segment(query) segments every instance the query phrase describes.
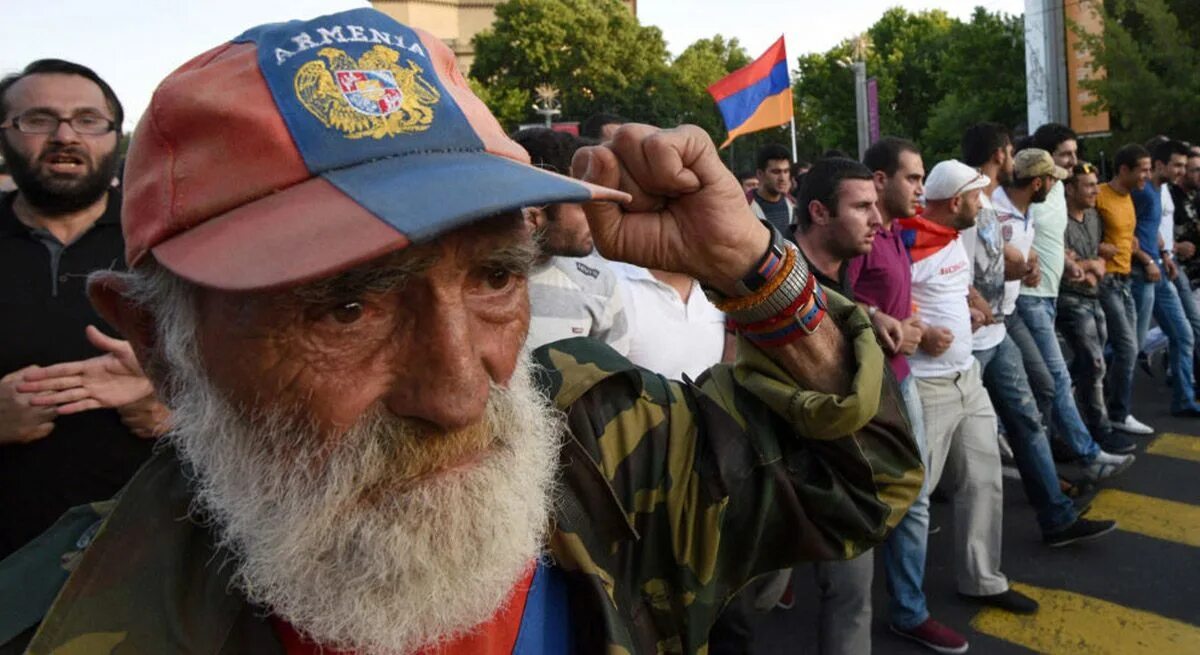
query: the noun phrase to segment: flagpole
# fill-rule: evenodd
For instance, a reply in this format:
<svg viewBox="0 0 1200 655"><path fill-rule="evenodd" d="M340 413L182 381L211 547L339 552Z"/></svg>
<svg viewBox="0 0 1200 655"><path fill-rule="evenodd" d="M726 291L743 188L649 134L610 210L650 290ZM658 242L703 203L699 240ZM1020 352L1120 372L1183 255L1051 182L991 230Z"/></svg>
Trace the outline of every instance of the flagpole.
<svg viewBox="0 0 1200 655"><path fill-rule="evenodd" d="M797 142L795 122L794 114L790 122L791 141L792 151L792 159L793 163L798 161Z"/></svg>

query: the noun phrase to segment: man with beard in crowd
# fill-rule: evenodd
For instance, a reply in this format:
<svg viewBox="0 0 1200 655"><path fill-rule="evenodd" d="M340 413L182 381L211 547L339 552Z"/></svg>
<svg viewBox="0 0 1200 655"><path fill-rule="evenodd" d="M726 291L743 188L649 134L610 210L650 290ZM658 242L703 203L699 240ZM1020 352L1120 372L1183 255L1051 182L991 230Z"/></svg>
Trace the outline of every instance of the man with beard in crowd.
<svg viewBox="0 0 1200 655"><path fill-rule="evenodd" d="M130 272L96 274L89 282L93 300L126 334L174 413L168 441L113 502L71 513L39 542L0 565L0 642L29 638L32 652L113 649L141 652L368 653L703 652L712 621L730 596L756 575L807 560L853 557L883 539L917 493L923 473L897 397L883 382L884 360L865 315L846 300L815 285L793 247L755 220L710 139L699 129L623 125L610 143L576 152L572 180L534 167L470 90L445 44L368 8L313 19L261 26L188 62L160 84L132 143L123 216ZM693 385L642 372L596 340L573 338L521 356L529 315L525 275L536 255L519 208L582 201L600 253L635 264L683 272L700 280L743 332L736 365L713 368Z"/></svg>
<svg viewBox="0 0 1200 655"><path fill-rule="evenodd" d="M525 216L540 247L540 254L528 278L531 318L527 346L530 350L563 339L584 336L602 340L623 356L629 353L629 327L623 296L616 277L606 262L593 254L593 242L582 205L578 203L559 203L525 208ZM569 134L544 128L527 128L513 135L514 140L526 150L535 166L562 174L569 173L571 158L585 142Z"/></svg>
<svg viewBox="0 0 1200 655"><path fill-rule="evenodd" d="M1037 602L1012 589L1000 569L1003 507L1000 458L995 413L982 382L980 365L972 354L972 319L967 297L974 269L958 234L975 225L982 191L991 180L956 159L937 163L925 182L926 208L921 216L901 219L902 235L912 257L912 292L926 325L918 352L909 359L922 405L929 465L926 485L935 489L941 480L954 504L955 575L960 596L1012 612L1026 614L1037 611ZM908 605L921 611L911 613L912 624L892 623L892 631L944 653L963 653L969 646L958 634L938 629L939 639L931 639L925 598L918 586Z"/></svg>
<svg viewBox="0 0 1200 655"><path fill-rule="evenodd" d="M1175 210L1174 222L1175 240L1175 257L1181 268L1186 271L1189 287L1192 280L1200 276L1200 259L1197 255L1197 247L1200 242L1200 181L1200 149L1193 145L1189 150L1185 173L1182 179L1176 184L1171 185L1170 189Z"/></svg>
<svg viewBox="0 0 1200 655"><path fill-rule="evenodd" d="M128 344L105 333L112 331L90 306L84 285L89 272L120 266L124 249L119 220L120 194L111 187L117 165L117 145L121 136L122 107L111 88L89 68L61 60L32 61L23 71L0 80L0 147L18 188L0 199L0 262L4 282L0 284L0 377L0 558L8 555L47 528L69 507L111 497L149 456L153 437L160 433L166 410L155 400L150 383L142 376ZM113 393L127 396L122 402L113 401Z"/></svg>

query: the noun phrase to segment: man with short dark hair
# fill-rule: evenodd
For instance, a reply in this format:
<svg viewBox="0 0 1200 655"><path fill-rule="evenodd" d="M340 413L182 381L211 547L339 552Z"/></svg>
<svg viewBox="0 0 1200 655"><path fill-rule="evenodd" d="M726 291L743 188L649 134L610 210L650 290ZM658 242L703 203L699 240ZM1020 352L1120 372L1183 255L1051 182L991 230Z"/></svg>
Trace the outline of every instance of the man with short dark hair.
<svg viewBox="0 0 1200 655"><path fill-rule="evenodd" d="M92 309L85 292L85 278L94 270L120 268L124 250L120 226L121 194L111 187L116 170L123 110L111 88L92 69L60 59L33 61L20 72L0 80L0 148L18 189L0 199L0 317L0 420L0 559L34 538L71 506L107 499L123 486L149 455L166 415L126 343L113 338L114 330Z"/></svg>
<svg viewBox="0 0 1200 655"><path fill-rule="evenodd" d="M1137 263L1131 274L1133 296L1137 314L1136 330L1138 349L1143 348L1152 315L1168 338L1170 367L1173 375L1171 413L1177 416L1200 417L1200 408L1195 399L1194 358L1195 334L1182 305L1174 282L1177 272L1172 250L1165 247L1164 237L1160 229L1165 215L1163 203L1164 193L1163 185L1181 178L1186 171L1188 148L1179 141L1167 140L1156 144L1151 154L1152 171L1148 183L1130 191L1136 215L1136 245L1131 256ZM1170 219L1173 224L1173 206Z"/></svg>
<svg viewBox="0 0 1200 655"><path fill-rule="evenodd" d="M524 215L541 249L528 280L530 300L530 326L526 346L530 350L558 340L583 336L594 338L604 342L623 355L629 352L629 328L624 299L616 278L606 262L593 254L593 241L582 205L578 203L558 203L524 208ZM569 172L571 160L577 150L587 144L583 140L567 133L539 127L520 130L512 138L529 153L532 165L561 174Z"/></svg>
<svg viewBox="0 0 1200 655"><path fill-rule="evenodd" d="M848 261L871 251L876 233L881 226L873 175L864 165L849 159L820 159L812 166L798 195L796 242L818 280L824 287L854 300L854 292L846 275ZM871 652L871 583L873 576L873 555L869 552L851 560L814 564L814 573L820 594L817 651L820 655L851 655Z"/></svg>
<svg viewBox="0 0 1200 655"><path fill-rule="evenodd" d="M1128 144L1117 151L1114 157L1115 176L1107 183L1100 185L1096 199L1096 209L1103 223L1103 240L1097 251L1106 262L1105 275L1101 282L1099 295L1106 321L1108 343L1112 351L1105 380L1109 418L1113 427L1132 434L1153 434L1153 428L1136 419L1131 412L1131 402L1134 368L1138 351L1137 316L1130 279L1135 238L1136 214L1130 192L1147 184L1151 169L1149 152L1139 144Z"/></svg>
<svg viewBox="0 0 1200 655"><path fill-rule="evenodd" d="M580 136L600 142L605 142L610 140L620 126L628 122L628 119L616 114L603 112L599 112L590 116L580 124Z"/></svg>
<svg viewBox="0 0 1200 655"><path fill-rule="evenodd" d="M1193 146L1189 151L1185 175L1177 184L1170 186L1175 208L1174 226L1175 230L1175 256L1182 269L1186 270L1188 282L1200 276L1200 256L1197 256L1200 243L1200 170L1200 148Z"/></svg>
<svg viewBox="0 0 1200 655"><path fill-rule="evenodd" d="M789 151L780 144L768 144L760 149L756 158L756 174L760 185L751 193L750 206L756 217L769 222L787 238L791 238L796 220L795 213L796 205L789 196L792 181L791 174L791 159Z"/></svg>

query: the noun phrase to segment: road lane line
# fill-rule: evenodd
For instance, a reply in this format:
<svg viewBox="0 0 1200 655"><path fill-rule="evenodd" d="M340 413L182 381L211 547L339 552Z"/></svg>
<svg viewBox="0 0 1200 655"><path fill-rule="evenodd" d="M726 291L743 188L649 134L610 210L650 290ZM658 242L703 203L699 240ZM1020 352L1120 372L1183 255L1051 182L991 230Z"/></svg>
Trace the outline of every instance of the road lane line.
<svg viewBox="0 0 1200 655"><path fill-rule="evenodd" d="M1041 588L1013 582L1013 588L1037 600L1042 605L1035 615L1018 615L992 608L981 610L971 621L972 628L980 632L1043 653L1058 655L1176 655L1200 653L1200 628L1155 614L1068 591Z"/></svg>
<svg viewBox="0 0 1200 655"><path fill-rule="evenodd" d="M1118 521L1120 530L1137 533L1156 538L1200 548L1200 507L1188 504L1141 495L1113 489L1104 489L1095 497L1088 519L1112 519Z"/></svg>
<svg viewBox="0 0 1200 655"><path fill-rule="evenodd" d="M1146 453L1193 461L1200 462L1200 438L1174 433L1162 433L1146 447Z"/></svg>

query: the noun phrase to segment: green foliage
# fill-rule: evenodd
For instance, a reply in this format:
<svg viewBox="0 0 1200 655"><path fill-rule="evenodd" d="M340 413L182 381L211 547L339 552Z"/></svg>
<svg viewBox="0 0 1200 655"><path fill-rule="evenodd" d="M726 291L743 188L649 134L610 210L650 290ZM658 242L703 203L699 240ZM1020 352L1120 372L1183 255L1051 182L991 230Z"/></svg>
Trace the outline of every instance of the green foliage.
<svg viewBox="0 0 1200 655"><path fill-rule="evenodd" d="M1103 5L1094 4L1105 20L1104 33L1094 36L1080 34L1082 47L1091 52L1097 65L1106 69L1107 77L1082 83L1099 99L1088 108L1109 110L1114 145L1132 141L1141 142L1153 135L1164 134L1194 142L1200 141L1200 127L1194 117L1200 114L1200 4L1192 0L1140 0L1133 2L1111 0Z"/></svg>
<svg viewBox="0 0 1200 655"><path fill-rule="evenodd" d="M964 129L975 122L992 120L1014 127L1024 121L1025 105L1023 19L977 9L968 23L952 18L940 10L911 13L899 7L887 11L866 33L872 46L866 57L867 76L877 78L881 133L909 137L921 145L928 166L941 159L959 156L959 140ZM802 154L811 157L830 147L857 153L857 140L853 73L849 66L853 44L849 39L827 52L800 56L794 90L798 131L801 136Z"/></svg>
<svg viewBox="0 0 1200 655"><path fill-rule="evenodd" d="M618 0L511 0L496 7L496 18L491 28L474 37L476 57L469 75L488 89L488 105L495 111L503 109L506 126L537 119L526 102L524 113L516 111L516 94L523 93L529 98L534 87L543 83L555 86L561 93L563 120L580 120L597 111L614 112L636 120L656 120L663 111L675 110L677 92L668 71L668 54L660 29L642 26Z"/></svg>

